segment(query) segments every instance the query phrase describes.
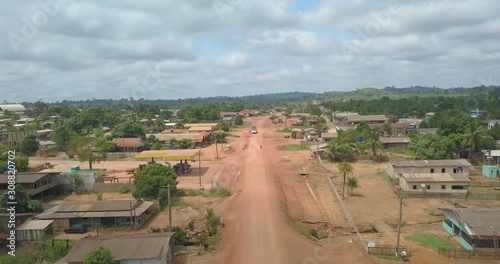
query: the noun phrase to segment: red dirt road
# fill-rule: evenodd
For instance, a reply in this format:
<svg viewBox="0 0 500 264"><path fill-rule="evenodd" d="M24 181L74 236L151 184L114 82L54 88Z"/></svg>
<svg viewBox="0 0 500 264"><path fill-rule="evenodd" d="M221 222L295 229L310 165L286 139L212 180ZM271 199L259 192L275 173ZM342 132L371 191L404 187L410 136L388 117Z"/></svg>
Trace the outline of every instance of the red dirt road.
<svg viewBox="0 0 500 264"><path fill-rule="evenodd" d="M314 245L304 237L294 232L286 223L282 212L279 207L278 191L271 173L266 170L265 164L269 165L270 153L275 151L266 151L263 136L272 132L264 126L266 119L259 119L256 123L260 134L251 135L246 150L240 157L242 168L239 185L241 192L234 198L225 215L227 224L224 236L225 252L224 263L239 263L243 264L266 263L278 264L283 263L301 263L307 257L314 254ZM259 149L261 144L265 149Z"/></svg>

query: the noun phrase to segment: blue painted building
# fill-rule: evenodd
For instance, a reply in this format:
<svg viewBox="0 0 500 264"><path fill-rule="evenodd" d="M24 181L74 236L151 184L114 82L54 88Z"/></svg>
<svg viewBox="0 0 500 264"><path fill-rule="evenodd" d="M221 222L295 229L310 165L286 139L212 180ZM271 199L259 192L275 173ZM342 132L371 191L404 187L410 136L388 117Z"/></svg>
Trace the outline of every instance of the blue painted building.
<svg viewBox="0 0 500 264"><path fill-rule="evenodd" d="M458 208L454 209L441 209L445 220L441 223L446 232L453 236L459 237L459 243L466 249L472 251L481 248L495 248L495 244L494 241L499 239L500 229L500 208Z"/></svg>
<svg viewBox="0 0 500 264"><path fill-rule="evenodd" d="M482 170L482 175L489 178L500 178L500 165L483 165Z"/></svg>

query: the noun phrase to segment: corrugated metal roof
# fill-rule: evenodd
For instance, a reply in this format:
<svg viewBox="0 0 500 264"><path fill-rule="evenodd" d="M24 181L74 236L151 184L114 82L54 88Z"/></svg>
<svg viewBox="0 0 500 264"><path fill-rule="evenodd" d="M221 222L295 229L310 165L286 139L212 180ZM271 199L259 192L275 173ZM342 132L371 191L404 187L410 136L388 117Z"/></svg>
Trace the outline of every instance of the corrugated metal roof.
<svg viewBox="0 0 500 264"><path fill-rule="evenodd" d="M166 161L171 161L175 160L186 159L193 160L196 155L202 150L199 149L185 149L181 150L153 150L143 151L135 156L135 158L140 159L153 158L162 159Z"/></svg>
<svg viewBox="0 0 500 264"><path fill-rule="evenodd" d="M400 161L390 161L389 163L393 165L395 167L437 167L441 166L450 167L457 167L461 165L463 167L467 166L471 166L471 165L467 160L463 159L456 159L452 160L422 160Z"/></svg>
<svg viewBox="0 0 500 264"><path fill-rule="evenodd" d="M206 126L210 127L217 126L217 123L187 123L182 126L187 127L208 127Z"/></svg>
<svg viewBox="0 0 500 264"><path fill-rule="evenodd" d="M141 215L155 203L148 201L143 201L141 202L132 200L122 200L124 201L115 200L113 201L92 201L70 202L65 202L60 205L45 211L37 216L38 219L66 219L86 217L130 217L131 214L130 203L132 201L132 208L135 208L135 215ZM106 203L102 205L95 205L95 203L102 203Z"/></svg>
<svg viewBox="0 0 500 264"><path fill-rule="evenodd" d="M498 234L500 234L500 208L462 208L460 209L444 209L442 210L451 214L451 215L458 218L457 220L468 229L472 233L468 235L479 237L491 237L496 236L498 239Z"/></svg>
<svg viewBox="0 0 500 264"><path fill-rule="evenodd" d="M172 134L174 133L166 134L161 133L159 134L152 134L160 141L169 141L174 138L178 140L183 139L190 139L194 141L201 141L203 137L204 134L202 133L198 133L178 134Z"/></svg>
<svg viewBox="0 0 500 264"><path fill-rule="evenodd" d="M70 262L82 263L89 252L101 246L109 249L115 260L121 261L126 260L137 260L141 259L145 260L150 259L161 259L166 257L171 238L174 233L169 232L167 233L154 233L132 234L126 234L92 237L77 241L65 258L61 261Z"/></svg>
<svg viewBox="0 0 500 264"><path fill-rule="evenodd" d="M388 119L383 115L350 115L352 116L347 116L347 121L349 122L353 122L370 121L384 121Z"/></svg>
<svg viewBox="0 0 500 264"><path fill-rule="evenodd" d="M404 173L400 176L407 182L417 182L421 183L428 182L470 182L470 180L466 175L462 174L437 173Z"/></svg>
<svg viewBox="0 0 500 264"><path fill-rule="evenodd" d="M138 201L134 200L105 200L103 201L66 201L61 203L58 208L57 212L91 212L112 211L130 211L131 206L133 209L137 204Z"/></svg>
<svg viewBox="0 0 500 264"><path fill-rule="evenodd" d="M321 137L324 138L338 138L338 133L321 133Z"/></svg>
<svg viewBox="0 0 500 264"><path fill-rule="evenodd" d="M190 131L212 131L212 127L210 126L198 126L196 127L191 127L187 130Z"/></svg>
<svg viewBox="0 0 500 264"><path fill-rule="evenodd" d="M42 230L46 228L52 224L53 222L53 220L27 220L27 221L17 228L15 229L18 230Z"/></svg>
<svg viewBox="0 0 500 264"><path fill-rule="evenodd" d="M398 144L410 143L411 141L412 140L408 137L381 137L380 140L383 144L393 144L400 143Z"/></svg>
<svg viewBox="0 0 500 264"><path fill-rule="evenodd" d="M48 175L54 174L55 175L59 174L58 172L54 173L54 172L50 173L17 173L16 176L16 182L19 183L33 183L39 180ZM8 178L5 176L1 177L0 178L0 184L5 184L8 182Z"/></svg>
<svg viewBox="0 0 500 264"><path fill-rule="evenodd" d="M490 154L491 157L499 157L500 155L500 150L490 150L491 153ZM483 150L483 152L486 156L486 150Z"/></svg>
<svg viewBox="0 0 500 264"><path fill-rule="evenodd" d="M113 142L116 143L119 147L123 147L132 148L142 146L144 145L144 143L141 138L113 138Z"/></svg>

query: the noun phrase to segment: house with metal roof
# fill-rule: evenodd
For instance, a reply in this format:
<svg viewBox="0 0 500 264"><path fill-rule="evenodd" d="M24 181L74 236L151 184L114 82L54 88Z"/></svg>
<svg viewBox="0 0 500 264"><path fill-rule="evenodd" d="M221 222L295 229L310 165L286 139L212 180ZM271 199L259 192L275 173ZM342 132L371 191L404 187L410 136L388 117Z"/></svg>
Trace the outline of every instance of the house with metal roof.
<svg viewBox="0 0 500 264"><path fill-rule="evenodd" d="M353 124L359 124L360 122L375 123L384 123L389 119L384 115L351 115L346 117L346 123Z"/></svg>
<svg viewBox="0 0 500 264"><path fill-rule="evenodd" d="M457 236L459 239L459 243L466 249L470 251L489 250L498 250L498 243L500 231L500 208L456 208L452 209L442 209L442 212L445 219L443 220L442 225L446 232L453 236Z"/></svg>
<svg viewBox="0 0 500 264"><path fill-rule="evenodd" d="M469 177L463 174L437 173L403 173L399 179L399 185L404 192L427 194L467 194L467 188L470 182Z"/></svg>
<svg viewBox="0 0 500 264"><path fill-rule="evenodd" d="M384 149L388 150L389 149L407 149L409 144L411 141L412 140L408 137L381 137L380 140Z"/></svg>
<svg viewBox="0 0 500 264"><path fill-rule="evenodd" d="M391 177L395 179L399 179L400 175L404 173L439 173L460 174L464 174L469 178L469 169L471 165L467 160L463 159L455 159L453 160L413 160L393 161L389 161L387 165L387 172Z"/></svg>
<svg viewBox="0 0 500 264"><path fill-rule="evenodd" d="M117 144L120 149L121 152L139 152L143 150L145 146L145 142L140 138L113 138L113 142Z"/></svg>
<svg viewBox="0 0 500 264"><path fill-rule="evenodd" d="M104 200L102 201L64 201L60 204L51 208L36 216L38 220L54 220L54 231L60 231L73 225L78 224L84 225L90 227L112 227L116 228L121 227L129 227L136 229L146 222L152 214L152 207L155 202L136 200Z"/></svg>
<svg viewBox="0 0 500 264"><path fill-rule="evenodd" d="M89 253L99 247L103 247L109 249L115 261L125 264L139 264L144 263L165 264L169 264L173 263L174 255L174 242L172 238L174 233L169 232L163 233L147 233L125 234L107 235L87 238L77 241L67 255L57 263L60 264L82 264Z"/></svg>
<svg viewBox="0 0 500 264"><path fill-rule="evenodd" d="M37 241L49 235L53 234L52 226L53 220L30 220L25 221L20 227L16 228L16 233L15 233L17 241Z"/></svg>
<svg viewBox="0 0 500 264"><path fill-rule="evenodd" d="M51 192L53 193L58 183L57 175L61 174L58 172L46 172L44 173L16 173L16 183L21 185L29 196L34 197L32 196L40 195L42 199L45 193ZM8 177L3 175L0 179L0 190L5 191L8 187Z"/></svg>

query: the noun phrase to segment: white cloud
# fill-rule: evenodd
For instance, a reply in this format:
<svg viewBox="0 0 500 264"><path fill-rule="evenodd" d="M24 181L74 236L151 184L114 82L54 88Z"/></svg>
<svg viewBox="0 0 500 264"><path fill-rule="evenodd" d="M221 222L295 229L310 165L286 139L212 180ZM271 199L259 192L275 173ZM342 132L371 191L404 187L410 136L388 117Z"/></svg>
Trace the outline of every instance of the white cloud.
<svg viewBox="0 0 500 264"><path fill-rule="evenodd" d="M35 26L36 34L26 38L27 22L35 13L44 12L35 0L27 1L5 1L0 12L0 29L4 36L0 42L0 66L3 70L0 79L0 86L4 100L21 102L42 99L52 101L71 99L136 97L155 98L179 98L221 95L232 95L292 91L319 91L343 90L367 87L425 85L443 87L480 85L479 76L494 75L500 67L499 1L493 0L474 1L470 0L375 1L369 0L341 1L323 1L310 11L294 10L294 1L280 0L276 1L258 0L237 2L221 20L214 8L216 1L174 0L157 1L153 0L68 1L42 26ZM352 54L352 61L346 61L340 42L352 43L355 39L364 41L362 47ZM358 32L377 22L381 29L375 34L359 37ZM24 39L17 44L16 53L9 38L13 33ZM387 17L391 1L398 3L401 9Z"/></svg>

